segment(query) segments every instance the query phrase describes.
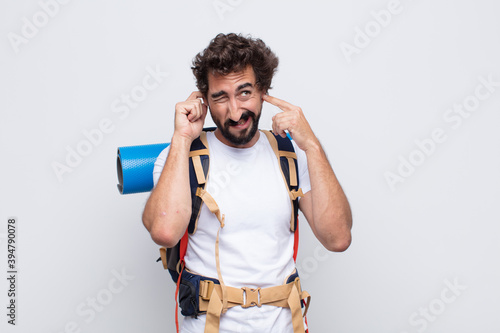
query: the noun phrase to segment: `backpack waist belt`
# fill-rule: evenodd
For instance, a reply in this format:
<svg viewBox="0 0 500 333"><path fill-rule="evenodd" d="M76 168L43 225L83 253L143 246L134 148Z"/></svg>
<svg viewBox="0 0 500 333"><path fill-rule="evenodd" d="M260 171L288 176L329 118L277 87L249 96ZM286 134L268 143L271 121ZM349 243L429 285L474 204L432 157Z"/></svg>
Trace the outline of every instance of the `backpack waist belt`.
<svg viewBox="0 0 500 333"><path fill-rule="evenodd" d="M269 305L290 308L292 315L292 321L294 333L304 333L305 331L302 317L306 315L309 306L310 296L308 292L301 290L300 279L298 275L294 280L282 285L265 288L252 288L246 287L238 288L225 286L227 293L227 309L238 305L246 308L254 306ZM201 280L199 288L199 309L201 313L207 313L205 328L205 333L215 333L219 331L220 316L223 311L222 294L222 290L221 286L212 280ZM306 299L304 313L302 315L301 302Z"/></svg>

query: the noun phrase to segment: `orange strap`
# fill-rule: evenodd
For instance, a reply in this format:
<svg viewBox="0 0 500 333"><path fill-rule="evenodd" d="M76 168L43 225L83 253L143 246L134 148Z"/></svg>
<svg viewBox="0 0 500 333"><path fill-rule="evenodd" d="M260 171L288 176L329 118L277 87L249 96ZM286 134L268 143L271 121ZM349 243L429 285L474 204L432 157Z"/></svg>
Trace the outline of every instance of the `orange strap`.
<svg viewBox="0 0 500 333"><path fill-rule="evenodd" d="M265 288L252 288L244 287L242 288L226 287L228 295L229 308L240 305L244 308L255 306L261 307L263 304L281 307L290 308L292 315L292 322L294 333L304 333L305 331L303 318L307 312L311 297L306 291L302 291L298 276L294 281L283 285ZM202 280L200 284L199 305L200 311L207 313L205 328L205 333L215 333L219 332L220 317L223 307L223 303L221 299L222 290L222 286L209 280ZM305 307L304 314L302 314L301 301L305 301Z"/></svg>
<svg viewBox="0 0 500 333"><path fill-rule="evenodd" d="M180 273L176 284L175 299L176 304L175 311L175 316L176 332L179 333L179 325L178 314L179 310L178 297L179 290L183 268L182 268Z"/></svg>
<svg viewBox="0 0 500 333"><path fill-rule="evenodd" d="M204 189L200 187L198 187L196 193L197 196L200 197L212 213L216 216L220 223L222 228L224 227L224 217L223 213L222 216L219 208L217 204L211 195Z"/></svg>
<svg viewBox="0 0 500 333"><path fill-rule="evenodd" d="M197 155L192 157L193 164L195 172L199 186L206 183L206 179L204 174L201 162L201 159L199 155Z"/></svg>
<svg viewBox="0 0 500 333"><path fill-rule="evenodd" d="M219 240L220 230L225 226L224 222L225 218L224 214L221 214L219 207L214 199L207 191L200 187L197 190L196 195L200 197L212 213L216 216L220 223L215 244L215 255L217 272L222 294L222 299L217 296L217 298L214 290L210 296L213 300L208 308L205 328L205 332L218 332L219 326L219 320L221 313L227 312L228 304L227 289L223 280L220 267L219 246Z"/></svg>
<svg viewBox="0 0 500 333"><path fill-rule="evenodd" d="M160 250L160 256L164 269L166 270L168 269L167 260L167 249L165 247L161 247Z"/></svg>
<svg viewBox="0 0 500 333"><path fill-rule="evenodd" d="M180 241L179 255L180 259L177 268L177 272L179 272L179 276L176 284L176 288L175 295L174 294L176 304L175 311L175 321L177 333L179 333L179 328L178 313L179 311L178 296L182 273L184 269L185 264L184 263L184 259L187 248L188 238L188 232L187 229L185 233L183 236Z"/></svg>

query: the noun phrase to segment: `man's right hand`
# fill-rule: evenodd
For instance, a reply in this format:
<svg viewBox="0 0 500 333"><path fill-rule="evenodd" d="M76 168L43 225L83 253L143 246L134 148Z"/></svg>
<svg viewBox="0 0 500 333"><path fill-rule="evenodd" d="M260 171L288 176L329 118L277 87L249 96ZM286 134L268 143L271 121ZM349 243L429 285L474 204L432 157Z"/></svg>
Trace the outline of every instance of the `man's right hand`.
<svg viewBox="0 0 500 333"><path fill-rule="evenodd" d="M167 158L159 179L146 204L143 214L143 222L155 242L162 246L171 247L175 246L184 234L190 220L192 208L189 174L189 148L192 143L201 133L208 108L202 101L203 95L196 90L183 102L177 103L175 107L175 128Z"/></svg>
<svg viewBox="0 0 500 333"><path fill-rule="evenodd" d="M179 136L190 140L191 142L199 136L203 128L208 109L207 105L202 102L203 94L198 91L194 91L187 99L186 101L177 103L175 107L175 125L174 136Z"/></svg>

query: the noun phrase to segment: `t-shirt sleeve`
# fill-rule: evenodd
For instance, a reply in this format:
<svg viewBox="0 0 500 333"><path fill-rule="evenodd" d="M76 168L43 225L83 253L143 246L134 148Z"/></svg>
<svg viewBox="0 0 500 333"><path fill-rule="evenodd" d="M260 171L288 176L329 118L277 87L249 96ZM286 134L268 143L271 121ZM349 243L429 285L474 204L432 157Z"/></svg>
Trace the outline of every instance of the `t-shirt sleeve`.
<svg viewBox="0 0 500 333"><path fill-rule="evenodd" d="M153 178L154 186L155 188L157 184L161 174L167 158L170 146L168 146L160 153L155 162L153 172Z"/></svg>
<svg viewBox="0 0 500 333"><path fill-rule="evenodd" d="M311 186L310 181L308 169L307 158L305 152L299 148L293 140L292 139L292 143L294 147L297 157L298 168L299 174L299 185L302 190L304 194L311 190Z"/></svg>

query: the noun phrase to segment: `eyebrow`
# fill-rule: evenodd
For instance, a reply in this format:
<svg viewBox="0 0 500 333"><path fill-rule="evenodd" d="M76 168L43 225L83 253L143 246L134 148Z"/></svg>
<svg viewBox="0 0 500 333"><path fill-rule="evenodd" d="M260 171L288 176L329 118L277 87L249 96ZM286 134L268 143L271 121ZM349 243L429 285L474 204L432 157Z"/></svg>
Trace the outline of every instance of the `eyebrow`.
<svg viewBox="0 0 500 333"><path fill-rule="evenodd" d="M211 94L212 99L215 99L223 95L228 94L225 91L221 90L221 91Z"/></svg>
<svg viewBox="0 0 500 333"><path fill-rule="evenodd" d="M239 91L247 87L253 87L253 86L250 82L246 82L248 83L245 83L239 86L238 87L236 90L237 91Z"/></svg>
<svg viewBox="0 0 500 333"><path fill-rule="evenodd" d="M212 94L211 95L212 99L215 99L222 96L227 94L227 92L223 90L220 91ZM237 92L245 88L249 87L253 87L253 84L249 82L245 83L244 83L238 86L236 90Z"/></svg>

